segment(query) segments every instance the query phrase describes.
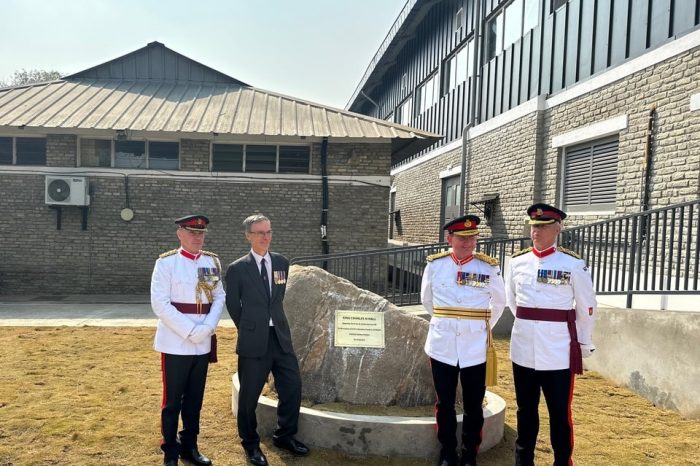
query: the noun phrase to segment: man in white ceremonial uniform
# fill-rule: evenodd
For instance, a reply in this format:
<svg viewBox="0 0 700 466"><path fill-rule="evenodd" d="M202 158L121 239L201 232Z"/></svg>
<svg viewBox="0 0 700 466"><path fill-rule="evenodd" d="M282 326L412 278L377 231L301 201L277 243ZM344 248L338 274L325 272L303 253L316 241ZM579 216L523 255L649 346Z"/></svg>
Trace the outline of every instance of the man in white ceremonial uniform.
<svg viewBox="0 0 700 466"><path fill-rule="evenodd" d="M154 346L155 350L161 352L161 364L163 385L163 396L161 414L162 449L164 453L164 465L177 466L179 457L199 466L207 466L212 464L211 460L199 452L197 442L201 410L209 362L216 362L216 340L215 331L225 304L225 294L221 280L221 267L216 254L202 250L209 220L204 215L190 215L174 221L178 225L177 236L182 247L161 254L154 267L151 284L151 302L153 311L158 317ZM178 424L181 415L183 428L178 434Z"/></svg>
<svg viewBox="0 0 700 466"><path fill-rule="evenodd" d="M493 347L491 330L503 313L505 302L504 283L499 269L497 260L484 254L475 253L480 218L473 215L464 215L444 224L451 250L430 256L423 275L421 290L422 303L431 317L425 350L430 359L434 385L437 397L436 408L437 437L441 444L439 466L475 465L484 420L482 406L486 385L495 385L497 376L495 351ZM461 455L457 455L457 448L455 400L458 380L461 381L464 413L463 418Z"/></svg>
<svg viewBox="0 0 700 466"><path fill-rule="evenodd" d="M539 428L538 408L540 393L544 394L550 420L550 439L554 455L554 466L571 465L574 439L571 409L575 374L583 373L582 358L590 356L595 349L592 338L597 306L592 280L585 262L572 251L556 246L556 240L561 230L561 221L567 217L563 211L547 204L535 204L526 210L530 219L533 246L512 255L506 274L507 304L515 316L512 332L510 354L512 362L517 405L517 436L515 448L515 464L519 466L534 466L534 451Z"/></svg>

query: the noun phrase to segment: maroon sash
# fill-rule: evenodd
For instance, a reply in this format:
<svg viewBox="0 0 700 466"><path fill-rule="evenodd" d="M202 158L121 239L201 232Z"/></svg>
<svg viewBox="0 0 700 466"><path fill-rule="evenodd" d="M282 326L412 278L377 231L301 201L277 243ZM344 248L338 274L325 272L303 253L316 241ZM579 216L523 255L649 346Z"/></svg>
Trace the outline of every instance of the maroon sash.
<svg viewBox="0 0 700 466"><path fill-rule="evenodd" d="M570 370L576 374L582 374L583 370L582 355L580 346L577 337L577 332L575 323L576 317L575 309L562 310L556 309L548 309L525 307L518 306L516 310L516 317L525 320L533 320L557 322L566 322L570 336Z"/></svg>
<svg viewBox="0 0 700 466"><path fill-rule="evenodd" d="M209 303L198 304L194 303L181 303L171 302L172 305L180 312L184 314L208 314L212 305Z"/></svg>

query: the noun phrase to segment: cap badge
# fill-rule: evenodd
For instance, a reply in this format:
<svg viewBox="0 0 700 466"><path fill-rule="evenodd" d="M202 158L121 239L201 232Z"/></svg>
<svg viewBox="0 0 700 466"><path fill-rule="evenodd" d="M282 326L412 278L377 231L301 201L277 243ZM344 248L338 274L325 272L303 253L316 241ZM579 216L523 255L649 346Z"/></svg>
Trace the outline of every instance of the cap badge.
<svg viewBox="0 0 700 466"><path fill-rule="evenodd" d="M472 224L471 220L466 220L464 224L464 225L466 228L470 228L472 225Z"/></svg>
<svg viewBox="0 0 700 466"><path fill-rule="evenodd" d="M538 217L543 215L543 210L540 208L539 207L536 211L536 214Z"/></svg>

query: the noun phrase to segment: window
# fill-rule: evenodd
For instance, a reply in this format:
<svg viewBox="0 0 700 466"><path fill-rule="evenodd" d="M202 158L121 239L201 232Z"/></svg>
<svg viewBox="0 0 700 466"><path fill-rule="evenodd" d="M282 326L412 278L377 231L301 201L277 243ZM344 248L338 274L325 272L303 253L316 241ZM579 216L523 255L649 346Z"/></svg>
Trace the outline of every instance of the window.
<svg viewBox="0 0 700 466"><path fill-rule="evenodd" d="M309 173L310 169L310 151L308 146L279 146L279 173Z"/></svg>
<svg viewBox="0 0 700 466"><path fill-rule="evenodd" d="M212 171L239 172L243 172L243 145L233 144L213 144L212 152Z"/></svg>
<svg viewBox="0 0 700 466"><path fill-rule="evenodd" d="M406 125L410 125L412 118L412 99L409 97L397 107L395 114L396 119L396 123Z"/></svg>
<svg viewBox="0 0 700 466"><path fill-rule="evenodd" d="M618 146L618 140L608 139L566 149L564 159L563 205L564 210L573 212L614 210L616 197Z"/></svg>
<svg viewBox="0 0 700 466"><path fill-rule="evenodd" d="M146 161L145 141L115 141L114 145L115 149L115 162L114 166L120 168L147 168Z"/></svg>
<svg viewBox="0 0 700 466"><path fill-rule="evenodd" d="M112 140L90 139L80 139L80 146L81 156L80 160L81 166L92 167L111 167Z"/></svg>
<svg viewBox="0 0 700 466"><path fill-rule="evenodd" d="M458 32L462 26L463 9L459 8L456 13L455 15L454 32Z"/></svg>
<svg viewBox="0 0 700 466"><path fill-rule="evenodd" d="M212 171L233 172L293 173L310 173L310 149L309 145L290 146L227 144L213 144L212 151Z"/></svg>
<svg viewBox="0 0 700 466"><path fill-rule="evenodd" d="M46 165L46 138L16 138L15 142L16 160L16 165Z"/></svg>
<svg viewBox="0 0 700 466"><path fill-rule="evenodd" d="M179 144L176 142L157 142L153 141L148 143L149 147L148 154L148 167L152 169L177 170L179 165Z"/></svg>
<svg viewBox="0 0 700 466"><path fill-rule="evenodd" d="M179 168L179 142L111 140L107 139L94 139L86 138L80 140L80 165L86 167L112 167L121 168L175 170Z"/></svg>
<svg viewBox="0 0 700 466"><path fill-rule="evenodd" d="M402 76L400 83L400 88L402 92L406 91L408 86L408 80L407 73L404 73Z"/></svg>
<svg viewBox="0 0 700 466"><path fill-rule="evenodd" d="M550 12L552 13L560 8L566 4L568 0L552 0L551 5L551 10Z"/></svg>
<svg viewBox="0 0 700 466"><path fill-rule="evenodd" d="M0 137L0 164L8 164L8 165L12 164L13 156L13 152L12 148L13 144L11 137Z"/></svg>
<svg viewBox="0 0 700 466"><path fill-rule="evenodd" d="M438 76L436 72L416 90L416 114L419 115L421 114L438 102L439 93Z"/></svg>
<svg viewBox="0 0 700 466"><path fill-rule="evenodd" d="M447 93L454 89L472 75L472 68L471 64L473 56L473 40L446 60L443 71L443 93Z"/></svg>
<svg viewBox="0 0 700 466"><path fill-rule="evenodd" d="M537 0L514 0L486 24L486 61L490 60L499 54L528 33L528 32L539 24L539 14L540 2Z"/></svg>

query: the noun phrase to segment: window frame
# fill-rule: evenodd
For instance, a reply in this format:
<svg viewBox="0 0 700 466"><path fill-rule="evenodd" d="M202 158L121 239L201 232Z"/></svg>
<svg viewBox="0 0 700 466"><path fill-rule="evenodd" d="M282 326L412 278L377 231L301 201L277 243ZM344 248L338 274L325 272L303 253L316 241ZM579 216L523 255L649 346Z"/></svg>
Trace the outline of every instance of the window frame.
<svg viewBox="0 0 700 466"><path fill-rule="evenodd" d="M180 140L175 141L171 140L158 138L154 139L129 139L122 141L117 140L113 138L87 137L79 136L77 144L78 160L78 166L84 168L108 168L123 169L148 170L177 171L181 169L182 145ZM145 167L130 167L116 166L116 146L118 142L140 142L144 144ZM89 166L83 164L83 140L110 141L110 166ZM177 144L177 168L153 168L151 165L151 159L150 155L151 149L151 143L168 143Z"/></svg>
<svg viewBox="0 0 700 466"><path fill-rule="evenodd" d="M311 174L312 166L312 157L311 144L298 143L276 144L262 144L258 142L237 142L229 141L225 142L219 141L216 142L212 141L210 145L210 171L217 173L246 173L269 174L299 174L306 175ZM275 147L275 167L274 171L250 171L247 164L247 147L252 146ZM241 164L241 171L231 170L214 170L215 145L222 146L241 146L242 157ZM289 170L280 167L280 153L282 148L290 148L292 147L301 147L307 149L308 161L305 172Z"/></svg>
<svg viewBox="0 0 700 466"><path fill-rule="evenodd" d="M438 70L436 70L427 77L416 89L415 96L415 101L413 109L415 113L415 117L419 116L439 102L441 95L439 76ZM429 105L424 103L424 92L430 83L432 87L432 101Z"/></svg>
<svg viewBox="0 0 700 466"><path fill-rule="evenodd" d="M486 63L493 59L509 47L525 36L527 32L535 28L540 24L543 5L539 0L512 0L499 7L497 11L492 12L491 17L485 21L485 31L484 63ZM519 16L520 28L520 34L515 36L515 40L506 44L505 40L506 36L506 24L508 9L517 2L522 2L520 8ZM530 2L537 4L536 21L534 25L525 29L526 12ZM491 25L496 22L496 30L495 39L492 39L492 30ZM498 42L492 47L494 40Z"/></svg>
<svg viewBox="0 0 700 466"><path fill-rule="evenodd" d="M0 138L6 138L11 140L11 158L10 163L0 163L0 167L5 166L48 166L48 140L47 136L30 134L31 135L23 135L19 136L13 135L0 135ZM18 147L17 140L20 139L39 139L44 140L44 156L43 164L30 164L18 163Z"/></svg>

